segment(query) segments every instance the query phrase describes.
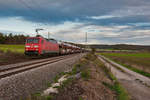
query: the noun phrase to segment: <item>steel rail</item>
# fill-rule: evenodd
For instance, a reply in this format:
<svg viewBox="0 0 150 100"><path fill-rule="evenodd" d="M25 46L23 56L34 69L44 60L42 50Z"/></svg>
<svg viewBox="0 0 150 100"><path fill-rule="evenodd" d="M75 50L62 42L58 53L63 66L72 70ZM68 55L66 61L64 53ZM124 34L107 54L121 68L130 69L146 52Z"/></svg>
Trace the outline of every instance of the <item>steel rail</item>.
<svg viewBox="0 0 150 100"><path fill-rule="evenodd" d="M59 57L56 58L47 60L43 62L43 61L38 62L34 63L21 66L14 67L1 70L0 73L0 79L10 76L15 74L22 73L22 72L37 68L42 67L45 65L51 64L65 59L66 58L70 58L73 56L71 55L67 55L69 56L64 56L57 58Z"/></svg>

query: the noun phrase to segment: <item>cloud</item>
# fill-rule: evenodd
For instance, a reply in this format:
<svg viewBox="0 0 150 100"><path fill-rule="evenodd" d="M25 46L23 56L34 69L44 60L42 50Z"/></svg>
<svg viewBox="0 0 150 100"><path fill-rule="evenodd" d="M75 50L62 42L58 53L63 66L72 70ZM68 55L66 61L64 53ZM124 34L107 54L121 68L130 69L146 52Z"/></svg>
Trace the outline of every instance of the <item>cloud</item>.
<svg viewBox="0 0 150 100"><path fill-rule="evenodd" d="M140 29L134 29L134 26L126 25L107 26L93 25L88 24L84 23L74 22L65 22L65 23L53 26L49 26L50 32L51 30L51 37L55 38L59 40L70 41L78 43L85 43L85 35L86 31L88 35L88 43L90 44L94 43L95 44L117 44L122 43L143 44L141 45L145 44L148 45L149 43L148 36L150 39L150 33L149 35L150 30ZM79 26L81 27L78 27Z"/></svg>
<svg viewBox="0 0 150 100"><path fill-rule="evenodd" d="M116 43L130 43L149 44L149 39L150 17L149 19L150 13L150 0L1 0L0 3L0 30L4 32L24 32L24 34L28 34L33 33L32 36L35 34L34 29L37 28L44 28L43 35L47 38L47 32L50 30L51 36L59 40L74 41L72 42L85 43L85 33L88 32L88 43L110 43L108 44Z"/></svg>
<svg viewBox="0 0 150 100"><path fill-rule="evenodd" d="M118 16L106 15L102 15L104 16L94 16L88 17L86 18L99 20L102 19L108 19L113 18Z"/></svg>
<svg viewBox="0 0 150 100"><path fill-rule="evenodd" d="M75 22L67 21L65 22L60 24L54 25L47 25L43 26L44 30L45 31L40 31L40 34L44 36L45 37L47 37L48 33L49 30L50 34L50 37L59 40L67 41L71 42L80 43L85 43L85 35L86 31L88 35L88 43L90 44L94 43L95 44L117 44L121 43L144 44L148 45L150 41L149 42L150 35L150 31L148 28L147 30L138 28L136 28L136 30L134 25L111 25L107 26L97 25L93 25L82 22ZM26 30L23 31L24 27L20 27L20 32L24 33L25 34L29 34ZM35 34L30 34L31 37L36 35L34 31L33 33ZM17 29L14 28L13 32L18 32ZM5 30L5 32L12 32L9 30ZM31 27L31 29L27 31L33 31ZM1 31L2 29L2 28L0 29ZM27 29L29 29L28 27Z"/></svg>
<svg viewBox="0 0 150 100"><path fill-rule="evenodd" d="M33 0L7 0L3 1L1 0L0 3L0 16L3 17L21 17L25 20L36 22L46 23L47 24L64 22L65 21L77 21L75 20L82 21L88 21L95 22L92 20L96 20L101 19L113 19L110 21L118 23L121 20L122 22L122 19L119 19L118 18L116 22L116 17L129 17L135 15L142 15L146 17L148 17L144 15L149 15L149 12L150 8L148 4L150 4L149 1L145 0L119 0L90 0L92 1L86 0L60 0ZM87 19L87 16L93 19L91 20Z"/></svg>

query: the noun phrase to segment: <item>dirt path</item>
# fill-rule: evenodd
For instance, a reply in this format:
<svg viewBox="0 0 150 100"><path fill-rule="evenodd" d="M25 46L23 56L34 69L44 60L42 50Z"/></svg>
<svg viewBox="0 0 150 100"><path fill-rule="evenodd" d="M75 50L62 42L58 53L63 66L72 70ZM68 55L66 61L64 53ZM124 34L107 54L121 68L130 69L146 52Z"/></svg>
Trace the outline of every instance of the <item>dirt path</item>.
<svg viewBox="0 0 150 100"><path fill-rule="evenodd" d="M124 66L119 65L116 63L102 56L99 56L99 59L103 62L104 62L107 67L111 69L112 72L116 77L121 84L126 88L128 92L131 96L131 99L134 100L150 100L150 79L137 73L127 69L128 68L122 67ZM115 67L113 66L112 65L112 64L116 66L121 68L123 71L123 72Z"/></svg>

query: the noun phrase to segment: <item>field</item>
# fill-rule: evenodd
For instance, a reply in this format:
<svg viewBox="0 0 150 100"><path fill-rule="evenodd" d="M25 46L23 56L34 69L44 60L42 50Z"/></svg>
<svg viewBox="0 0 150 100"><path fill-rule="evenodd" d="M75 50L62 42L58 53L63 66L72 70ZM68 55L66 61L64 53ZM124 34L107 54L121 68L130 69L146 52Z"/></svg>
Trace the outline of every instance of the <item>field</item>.
<svg viewBox="0 0 150 100"><path fill-rule="evenodd" d="M6 45L0 44L0 50L4 52L11 51L11 52L20 53L24 53L24 45Z"/></svg>
<svg viewBox="0 0 150 100"><path fill-rule="evenodd" d="M106 57L111 59L116 62L128 68L129 69L139 73L148 77L150 77L150 53L148 52L139 52L135 53L100 53L105 56L106 56Z"/></svg>
<svg viewBox="0 0 150 100"><path fill-rule="evenodd" d="M11 64L19 62L22 62L26 61L31 60L31 59L25 56L24 53L24 45L4 45L0 44L0 65L4 65Z"/></svg>

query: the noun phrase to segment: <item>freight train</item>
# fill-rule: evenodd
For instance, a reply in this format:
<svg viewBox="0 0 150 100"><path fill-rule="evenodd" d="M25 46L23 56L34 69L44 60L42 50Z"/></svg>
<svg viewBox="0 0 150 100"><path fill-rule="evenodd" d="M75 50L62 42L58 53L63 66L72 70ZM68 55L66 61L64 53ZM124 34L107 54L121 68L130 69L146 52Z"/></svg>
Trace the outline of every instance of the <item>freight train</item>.
<svg viewBox="0 0 150 100"><path fill-rule="evenodd" d="M63 55L67 54L78 53L83 52L84 49L79 47L78 46L63 42L60 42L59 40L59 42L54 39L47 39L41 36L38 36L34 37L30 37L26 39L25 48L25 55L30 55L28 56L37 55Z"/></svg>

